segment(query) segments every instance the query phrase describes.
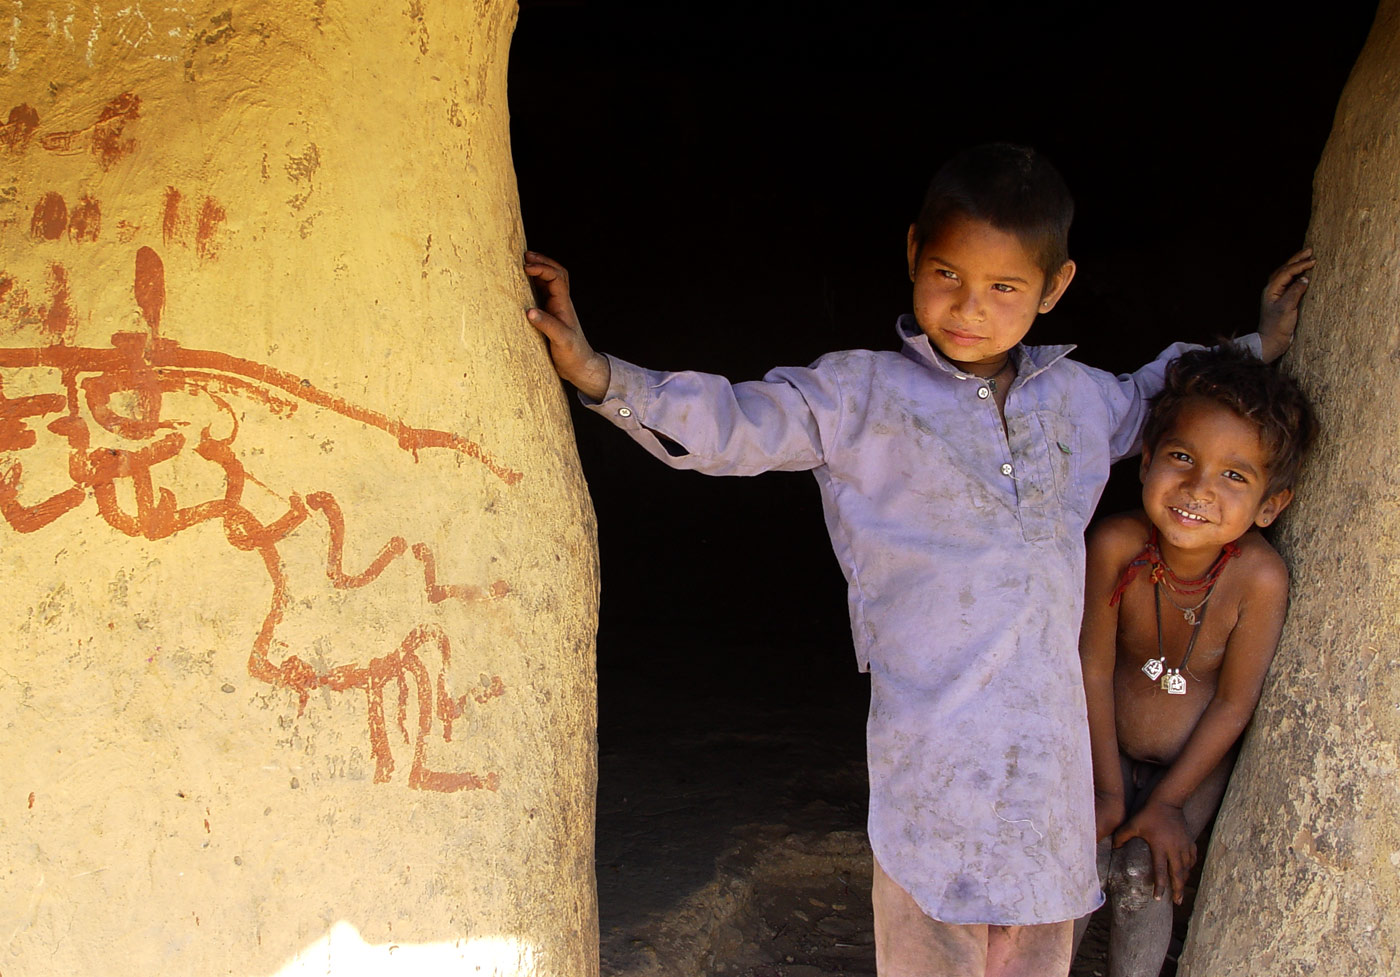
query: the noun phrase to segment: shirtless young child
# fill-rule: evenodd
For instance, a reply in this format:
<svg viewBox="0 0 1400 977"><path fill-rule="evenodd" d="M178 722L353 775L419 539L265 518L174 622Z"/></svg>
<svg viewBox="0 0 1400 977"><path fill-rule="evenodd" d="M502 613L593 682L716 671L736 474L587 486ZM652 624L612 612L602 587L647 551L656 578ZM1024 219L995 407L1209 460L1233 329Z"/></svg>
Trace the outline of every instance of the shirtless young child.
<svg viewBox="0 0 1400 977"><path fill-rule="evenodd" d="M1243 351L1225 347L1186 352L1171 366L1144 428L1141 468L1143 510L1105 519L1088 536L1085 615L1080 644L1093 760L1100 877L1112 909L1109 960L1110 977L1157 977L1170 941L1174 910L1197 857L1195 839L1220 804L1234 761L1236 742L1253 713L1284 622L1289 576L1280 556L1255 528L1271 524L1291 501L1294 480L1316 424L1297 384Z"/></svg>

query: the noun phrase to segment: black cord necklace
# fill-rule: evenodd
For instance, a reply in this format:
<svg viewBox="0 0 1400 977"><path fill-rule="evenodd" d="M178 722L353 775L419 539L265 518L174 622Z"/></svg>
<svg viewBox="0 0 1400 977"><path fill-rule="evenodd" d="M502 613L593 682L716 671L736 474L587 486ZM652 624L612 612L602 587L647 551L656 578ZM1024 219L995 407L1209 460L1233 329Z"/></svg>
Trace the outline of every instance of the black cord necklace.
<svg viewBox="0 0 1400 977"><path fill-rule="evenodd" d="M1008 353L1007 358L1002 367L993 375L984 379L993 394L996 394L998 390L998 378L1010 368L1012 375L1011 380L1015 379L1015 369L1013 360Z"/></svg>
<svg viewBox="0 0 1400 977"><path fill-rule="evenodd" d="M1154 585L1154 595L1158 657L1144 663L1141 670L1152 681L1160 681L1160 688L1170 694L1181 695L1186 694L1186 678L1180 673L1186 668L1204 620L1209 600L1214 588L1213 582L1201 602L1194 610L1199 610L1199 615L1192 614L1189 620L1192 628L1185 652L1177 668L1167 668L1163 644L1161 617L1161 583L1157 581Z"/></svg>

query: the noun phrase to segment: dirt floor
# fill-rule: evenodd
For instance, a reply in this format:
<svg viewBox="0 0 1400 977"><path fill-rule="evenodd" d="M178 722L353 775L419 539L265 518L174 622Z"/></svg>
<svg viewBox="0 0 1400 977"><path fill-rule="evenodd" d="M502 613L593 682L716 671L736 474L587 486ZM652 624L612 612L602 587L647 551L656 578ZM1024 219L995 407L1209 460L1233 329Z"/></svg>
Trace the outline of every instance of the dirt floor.
<svg viewBox="0 0 1400 977"><path fill-rule="evenodd" d="M866 799L863 728L869 683L852 668L846 690L790 690L780 676L750 669L742 689L684 656L659 658L651 665L601 677L600 770L597 865L601 916L601 956L603 977L828 977L875 974L870 897L870 854L864 831ZM1105 973L1103 920L1095 919L1071 977L1100 977ZM761 648L735 657L761 662ZM1174 974L1174 960L1162 972Z"/></svg>

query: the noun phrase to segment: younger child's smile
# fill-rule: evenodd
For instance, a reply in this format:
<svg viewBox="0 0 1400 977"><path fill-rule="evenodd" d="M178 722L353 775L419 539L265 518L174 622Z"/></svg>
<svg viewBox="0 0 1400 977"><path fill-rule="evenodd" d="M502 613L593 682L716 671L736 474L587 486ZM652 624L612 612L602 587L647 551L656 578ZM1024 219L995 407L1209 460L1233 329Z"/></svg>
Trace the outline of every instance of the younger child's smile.
<svg viewBox="0 0 1400 977"><path fill-rule="evenodd" d="M1183 403L1170 427L1163 432L1156 445L1144 451L1142 470L1144 506L1162 533L1163 554L1178 572L1190 575L1192 563L1208 566L1225 543L1238 539L1254 525L1265 525L1288 500L1267 496L1270 453L1253 422L1210 400L1197 397Z"/></svg>

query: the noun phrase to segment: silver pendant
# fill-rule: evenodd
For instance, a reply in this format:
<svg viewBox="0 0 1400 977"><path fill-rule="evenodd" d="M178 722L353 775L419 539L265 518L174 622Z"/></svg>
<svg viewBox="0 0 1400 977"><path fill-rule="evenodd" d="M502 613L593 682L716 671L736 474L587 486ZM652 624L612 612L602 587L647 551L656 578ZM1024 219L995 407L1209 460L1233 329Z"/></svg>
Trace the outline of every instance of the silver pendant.
<svg viewBox="0 0 1400 977"><path fill-rule="evenodd" d="M1185 622L1189 625L1194 627L1197 623L1197 619L1194 608L1192 609L1185 609L1182 611Z"/></svg>
<svg viewBox="0 0 1400 977"><path fill-rule="evenodd" d="M1186 694L1186 681L1185 677L1181 675L1178 669L1170 669L1162 680L1162 686L1168 694L1178 695L1182 695Z"/></svg>
<svg viewBox="0 0 1400 977"><path fill-rule="evenodd" d="M1141 671L1152 681L1158 680L1162 675L1165 668L1165 656L1157 659L1150 659L1143 664Z"/></svg>

